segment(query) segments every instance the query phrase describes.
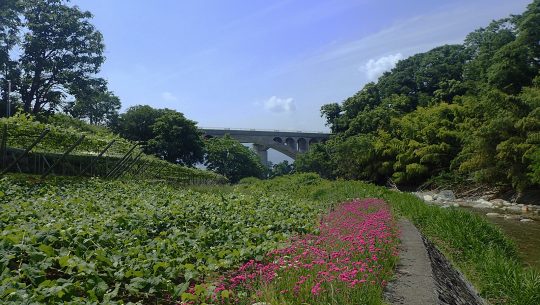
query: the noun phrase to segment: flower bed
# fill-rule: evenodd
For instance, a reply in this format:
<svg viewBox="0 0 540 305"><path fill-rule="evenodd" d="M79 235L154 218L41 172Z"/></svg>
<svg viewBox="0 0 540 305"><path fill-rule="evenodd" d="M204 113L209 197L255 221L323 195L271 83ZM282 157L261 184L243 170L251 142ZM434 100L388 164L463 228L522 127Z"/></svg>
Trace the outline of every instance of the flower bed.
<svg viewBox="0 0 540 305"><path fill-rule="evenodd" d="M198 285L183 294L183 304L213 303L224 304L292 304L382 304L382 291L390 277L397 258L398 233L388 206L384 201L376 199L363 199L341 204L333 211L321 219L318 235L311 234L301 235L291 239L288 246L268 253L262 263L252 260L246 263L230 276L220 278L217 285Z"/></svg>

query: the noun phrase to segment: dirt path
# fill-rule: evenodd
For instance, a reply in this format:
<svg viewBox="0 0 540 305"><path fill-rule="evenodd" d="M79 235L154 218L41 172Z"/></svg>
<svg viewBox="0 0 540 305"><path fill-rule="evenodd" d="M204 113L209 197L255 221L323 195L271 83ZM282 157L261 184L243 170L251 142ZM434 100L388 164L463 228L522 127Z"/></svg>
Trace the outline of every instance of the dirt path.
<svg viewBox="0 0 540 305"><path fill-rule="evenodd" d="M402 219L399 223L401 231L400 260L396 272L396 279L389 284L385 293L385 297L390 304L423 305L429 305L438 304L436 284L433 274L430 259L423 242L422 237L414 225L408 221Z"/></svg>

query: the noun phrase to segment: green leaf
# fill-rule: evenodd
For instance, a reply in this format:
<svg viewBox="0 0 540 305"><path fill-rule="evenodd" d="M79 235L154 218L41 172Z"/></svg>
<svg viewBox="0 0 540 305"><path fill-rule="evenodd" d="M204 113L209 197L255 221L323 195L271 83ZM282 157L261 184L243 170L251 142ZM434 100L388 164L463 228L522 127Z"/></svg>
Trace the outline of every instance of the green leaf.
<svg viewBox="0 0 540 305"><path fill-rule="evenodd" d="M195 301L197 300L197 296L193 295L194 294L186 293L185 292L181 294L181 297L182 301Z"/></svg>
<svg viewBox="0 0 540 305"><path fill-rule="evenodd" d="M221 291L221 297L227 299L230 297L231 293L231 291L229 290L225 290Z"/></svg>
<svg viewBox="0 0 540 305"><path fill-rule="evenodd" d="M45 253L50 257L54 256L54 248L51 247L51 246L44 244L40 244L40 246L38 247L41 251Z"/></svg>
<svg viewBox="0 0 540 305"><path fill-rule="evenodd" d="M61 267L64 268L68 266L69 266L69 261L70 257L68 256L63 256L58 258L58 262Z"/></svg>

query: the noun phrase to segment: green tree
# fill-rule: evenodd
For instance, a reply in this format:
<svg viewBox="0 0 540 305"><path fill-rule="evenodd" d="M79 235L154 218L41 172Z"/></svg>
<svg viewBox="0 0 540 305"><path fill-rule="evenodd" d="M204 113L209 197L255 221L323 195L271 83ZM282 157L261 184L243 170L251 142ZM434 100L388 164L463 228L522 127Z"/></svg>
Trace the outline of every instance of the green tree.
<svg viewBox="0 0 540 305"><path fill-rule="evenodd" d="M19 40L17 33L21 23L20 15L21 3L17 0L4 0L0 2L0 75L6 77L5 72L8 68L7 66L10 60L9 52L15 47Z"/></svg>
<svg viewBox="0 0 540 305"><path fill-rule="evenodd" d="M466 51L471 57L471 61L464 66L464 80L469 81L487 83L487 71L493 62L492 60L496 52L509 43L515 40L516 36L516 17L513 18L506 18L493 21L485 28L478 29L467 35L464 45Z"/></svg>
<svg viewBox="0 0 540 305"><path fill-rule="evenodd" d="M112 126L113 130L120 134L123 137L133 141L141 141L145 142L155 137L155 135L152 127L158 118L163 114L163 110L153 108L147 105L138 105L128 108L126 112L120 115L116 121Z"/></svg>
<svg viewBox="0 0 540 305"><path fill-rule="evenodd" d="M336 163L333 159L333 153L330 146L322 143L318 143L311 145L309 151L303 154L298 155L295 161L295 167L296 171L300 172L311 173L318 173L321 177L331 179L336 177L334 172L335 172Z"/></svg>
<svg viewBox="0 0 540 305"><path fill-rule="evenodd" d="M16 46L19 41L18 33L21 22L20 14L21 8L21 2L17 0L2 0L0 3L0 90L2 94L0 98L2 102L0 105L0 115L4 116L7 110L7 103L8 81L9 79L13 84L12 88L17 82L16 63L9 56L11 50ZM12 95L11 100L11 113L14 113L15 107L18 102Z"/></svg>
<svg viewBox="0 0 540 305"><path fill-rule="evenodd" d="M510 185L517 189L521 190L533 185L529 173L534 153L539 146L540 140L540 89L525 87L521 95L511 95L496 89L489 90L482 98L465 100L464 106L468 114L468 120L463 126L464 132L468 132L470 136L465 138L465 144L455 163L459 166L460 171L472 174L478 180L484 182L497 182Z"/></svg>
<svg viewBox="0 0 540 305"><path fill-rule="evenodd" d="M192 166L196 163L203 161L204 151L202 138L195 122L185 118L183 114L173 110L165 109L164 113L156 119L156 120L151 126L154 137L149 140L145 150L169 162L188 166Z"/></svg>
<svg viewBox="0 0 540 305"><path fill-rule="evenodd" d="M95 79L92 83L79 89L75 95L76 99L74 102L69 102L64 110L76 118L83 119L87 119L90 124L97 125L107 125L118 116L118 112L121 106L120 99L111 92L107 90L106 82L102 79Z"/></svg>
<svg viewBox="0 0 540 305"><path fill-rule="evenodd" d="M249 177L264 178L267 170L258 157L257 154L228 135L221 137L216 137L205 140L206 155L204 163L207 168L228 178L230 182L235 183L244 178Z"/></svg>
<svg viewBox="0 0 540 305"><path fill-rule="evenodd" d="M323 105L320 110L322 118L323 116L326 120L326 126L329 126L332 132L338 132L343 130L341 126L340 127L341 111L342 111L340 105L336 103L332 103L324 105Z"/></svg>
<svg viewBox="0 0 540 305"><path fill-rule="evenodd" d="M68 95L72 95L79 88L87 83L99 70L104 58L102 54L104 47L101 33L90 23L91 13L81 11L77 6L67 6L67 1L59 0L26 0L24 1L2 1L2 5L8 5L13 6L15 2L21 5L21 9L6 15L2 13L0 19L6 19L10 25L8 28L10 47L18 47L17 57L9 60L12 64L8 70L13 89L20 96L23 111L36 114L46 111L52 112L62 105ZM0 32L5 33L5 22L2 21ZM4 40L0 45L7 45Z"/></svg>

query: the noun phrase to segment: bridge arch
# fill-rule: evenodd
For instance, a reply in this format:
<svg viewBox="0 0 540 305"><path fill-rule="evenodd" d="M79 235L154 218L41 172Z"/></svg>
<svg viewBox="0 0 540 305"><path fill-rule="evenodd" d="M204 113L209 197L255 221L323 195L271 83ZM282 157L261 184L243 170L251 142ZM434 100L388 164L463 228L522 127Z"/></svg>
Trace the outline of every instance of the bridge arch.
<svg viewBox="0 0 540 305"><path fill-rule="evenodd" d="M297 151L297 146L296 141L292 138L286 138L285 143L285 145L292 149L292 150Z"/></svg>
<svg viewBox="0 0 540 305"><path fill-rule="evenodd" d="M299 152L303 153L308 151L308 143L305 138L300 138L297 140L297 144L298 150Z"/></svg>
<svg viewBox="0 0 540 305"><path fill-rule="evenodd" d="M280 137L274 137L273 141L279 143L279 144L283 144L283 139Z"/></svg>

